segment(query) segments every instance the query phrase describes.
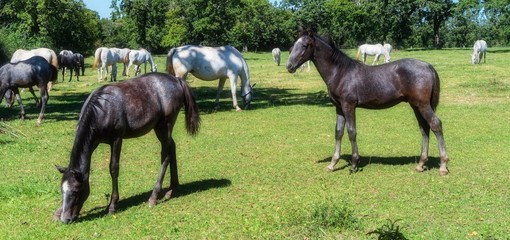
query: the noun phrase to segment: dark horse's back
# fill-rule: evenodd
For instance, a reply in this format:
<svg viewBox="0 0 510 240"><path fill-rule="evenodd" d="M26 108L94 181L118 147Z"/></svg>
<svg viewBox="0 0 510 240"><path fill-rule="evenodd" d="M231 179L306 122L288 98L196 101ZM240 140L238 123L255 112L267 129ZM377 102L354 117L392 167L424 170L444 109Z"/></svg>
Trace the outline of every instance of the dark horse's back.
<svg viewBox="0 0 510 240"><path fill-rule="evenodd" d="M419 105L429 103L434 110L439 103L440 85L439 76L431 64L415 59L405 58L396 61L380 65L372 66L361 64L355 64L359 68L363 69L364 76L358 81L352 81L364 89L376 89L376 91L363 91L359 93L359 98L358 103L360 107L377 109L390 107L402 101L413 102Z"/></svg>
<svg viewBox="0 0 510 240"><path fill-rule="evenodd" d="M190 88L183 80L164 73L150 73L126 81L105 85L93 91L86 101L81 111L78 129L83 125L93 128L101 142L107 142L113 137L129 138L141 136L145 134L154 128L159 124L174 124L180 109L184 104L186 115L186 125L189 133L194 134L198 131L199 121L198 108Z"/></svg>
<svg viewBox="0 0 510 240"><path fill-rule="evenodd" d="M36 85L41 86L41 83L45 85L50 81L56 80L57 76L57 69L49 63L42 57L38 56L34 56L26 60L15 63L9 63L0 68L0 83L2 88L28 87Z"/></svg>

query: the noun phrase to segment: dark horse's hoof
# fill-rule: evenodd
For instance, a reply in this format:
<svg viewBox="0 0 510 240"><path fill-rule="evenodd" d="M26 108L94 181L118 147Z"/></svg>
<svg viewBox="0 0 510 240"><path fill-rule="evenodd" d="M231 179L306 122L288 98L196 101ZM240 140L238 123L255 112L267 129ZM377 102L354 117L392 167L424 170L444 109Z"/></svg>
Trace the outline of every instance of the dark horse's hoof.
<svg viewBox="0 0 510 240"><path fill-rule="evenodd" d="M358 172L361 172L362 170L362 168L357 168L353 169L350 169L349 174L354 174Z"/></svg>

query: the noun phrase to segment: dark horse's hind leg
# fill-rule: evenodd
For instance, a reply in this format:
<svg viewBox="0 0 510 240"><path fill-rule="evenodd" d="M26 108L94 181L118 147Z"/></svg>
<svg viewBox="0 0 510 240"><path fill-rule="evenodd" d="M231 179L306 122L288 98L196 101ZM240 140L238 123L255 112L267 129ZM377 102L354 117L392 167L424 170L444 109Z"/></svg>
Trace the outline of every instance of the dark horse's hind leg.
<svg viewBox="0 0 510 240"><path fill-rule="evenodd" d="M174 116L173 119L168 122L164 122L155 128L155 132L158 138L161 143L161 166L157 181L154 188L152 193L149 199L149 206L155 206L157 203L157 199L160 192L162 188L162 184L166 170L170 163L170 186L168 191L165 195L166 198L170 198L173 190L179 185L178 175L177 171L176 154L175 150L176 148L175 143L171 135L176 116Z"/></svg>
<svg viewBox="0 0 510 240"><path fill-rule="evenodd" d="M416 167L416 170L420 172L424 170L424 165L428 159L428 152L429 138L430 128L436 136L438 143L440 158L440 175L444 175L448 174L448 166L447 168L448 158L445 143L442 130L442 124L440 120L436 115L430 106L422 107L420 108L412 106L419 124L423 139L422 142L422 151L419 163Z"/></svg>

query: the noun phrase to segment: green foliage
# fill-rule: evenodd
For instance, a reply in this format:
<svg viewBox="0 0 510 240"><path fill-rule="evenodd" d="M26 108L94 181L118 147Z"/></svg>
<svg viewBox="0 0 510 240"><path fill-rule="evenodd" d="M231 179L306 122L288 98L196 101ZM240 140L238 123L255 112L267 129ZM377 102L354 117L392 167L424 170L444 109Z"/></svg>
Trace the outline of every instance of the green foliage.
<svg viewBox="0 0 510 240"><path fill-rule="evenodd" d="M403 234L401 231L403 229L396 223L400 220L396 220L394 221L388 220L388 223L386 223L382 226L373 231L371 231L367 234L372 235L377 235L377 239L380 240L407 240L407 239Z"/></svg>
<svg viewBox="0 0 510 240"><path fill-rule="evenodd" d="M86 8L82 1L53 1L39 0L33 1L23 0L7 2L0 11L0 19L4 20L0 23L0 28L7 32L8 39L1 39L11 52L19 48L29 48L45 47L57 49L68 49L81 52L86 53L92 48L94 43L99 36L99 23L95 14L90 10Z"/></svg>
<svg viewBox="0 0 510 240"><path fill-rule="evenodd" d="M8 37L0 39L8 52L18 48L50 47L58 51L63 48L90 54L98 46L138 48L143 47L154 53L166 53L169 48L185 44L222 45L230 44L240 49L258 50L270 50L275 47L287 50L296 38L296 31L299 26L315 28L320 34L329 34L338 45L345 47L355 47L363 43L389 42L396 48L466 47L472 45L475 40L483 38L492 46L507 46L510 42L510 11L506 0L492 1L468 0L461 1L445 0L426 1L400 0L379 0L375 1L361 0L284 0L276 2L265 0L234 0L224 1L202 0L152 0L111 0L111 19L100 19L96 13L86 8L81 0L19 0L0 2L0 29L7 32Z"/></svg>
<svg viewBox="0 0 510 240"><path fill-rule="evenodd" d="M348 208L345 203L336 204L332 204L332 201L321 203L313 206L310 218L311 224L310 228L331 228L335 230L351 229L355 229L359 228L359 220L355 216L354 211Z"/></svg>
<svg viewBox="0 0 510 240"><path fill-rule="evenodd" d="M162 44L161 42L162 47L170 48L179 46L183 45L186 41L185 41L188 31L187 27L186 22L181 16L182 9L178 6L174 6L176 7L171 8L167 11L166 16L165 33L166 33L163 37Z"/></svg>

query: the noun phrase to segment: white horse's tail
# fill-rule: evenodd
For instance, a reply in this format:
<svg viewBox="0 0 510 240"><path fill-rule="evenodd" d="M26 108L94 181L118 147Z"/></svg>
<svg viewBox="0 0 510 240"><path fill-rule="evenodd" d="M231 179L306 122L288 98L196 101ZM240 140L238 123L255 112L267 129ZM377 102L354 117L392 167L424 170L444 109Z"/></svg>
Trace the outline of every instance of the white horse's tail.
<svg viewBox="0 0 510 240"><path fill-rule="evenodd" d="M358 47L358 49L356 58L358 61L361 53L361 47Z"/></svg>
<svg viewBox="0 0 510 240"><path fill-rule="evenodd" d="M96 50L94 55L95 57L95 59L93 64L92 67L93 71L97 67L101 59L101 57L102 47L101 47L97 49Z"/></svg>
<svg viewBox="0 0 510 240"><path fill-rule="evenodd" d="M167 65L167 72L170 74L175 76L175 72L173 66L172 59L174 54L176 50L176 48L172 48L169 52L167 56L166 67Z"/></svg>

